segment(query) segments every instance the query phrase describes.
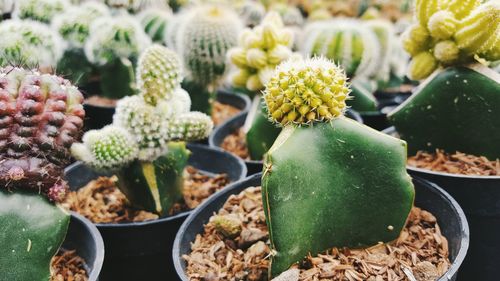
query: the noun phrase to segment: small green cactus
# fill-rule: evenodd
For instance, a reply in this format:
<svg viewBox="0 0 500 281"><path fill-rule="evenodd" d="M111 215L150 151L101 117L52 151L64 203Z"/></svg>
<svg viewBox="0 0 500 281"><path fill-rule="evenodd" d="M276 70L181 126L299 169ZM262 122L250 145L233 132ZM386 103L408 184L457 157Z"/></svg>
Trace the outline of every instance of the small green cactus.
<svg viewBox="0 0 500 281"><path fill-rule="evenodd" d="M0 23L0 36L4 39L0 41L0 66L12 64L23 64L32 67L38 66L44 68L55 67L63 52L64 46L64 42L57 33L45 25L34 21L8 20Z"/></svg>
<svg viewBox="0 0 500 281"><path fill-rule="evenodd" d="M500 52L498 52L498 42L500 37L498 30L500 23L500 4L496 1L491 1L481 4L481 0L454 1L434 0L416 0L416 13L418 22L407 30L403 36L403 45L405 49L413 58L414 62L411 63L409 70L409 77L415 80L427 79L437 68L474 62L477 56L492 61L500 60Z"/></svg>
<svg viewBox="0 0 500 281"><path fill-rule="evenodd" d="M84 136L82 144L74 144L72 148L74 156L96 170L113 170L117 173L119 180L118 186L134 206L165 216L181 196L181 190L183 182L183 170L187 163L189 153L183 142L206 138L213 128L211 117L198 112L190 112L191 102L189 96L180 86L181 77L179 59L173 51L158 45L154 45L145 50L138 62L137 77L140 94L123 98L117 103L113 124L100 130L87 132Z"/></svg>
<svg viewBox="0 0 500 281"><path fill-rule="evenodd" d="M304 61L282 63L267 85L264 95L270 119L284 127L265 157L262 185L262 195L267 224L270 232L272 254L271 258L270 279L278 275L309 254L313 255L334 247L349 247L353 248L368 247L381 242L389 242L397 239L406 222L414 201L414 189L410 177L406 172L406 146L405 142L378 132L343 116L350 90L343 70L324 58L317 58Z"/></svg>
<svg viewBox="0 0 500 281"><path fill-rule="evenodd" d="M230 216L231 215L226 215L224 216L221 215L214 217L211 221L217 231L225 237L228 238L235 238L241 233L242 229L241 221L236 217Z"/></svg>
<svg viewBox="0 0 500 281"><path fill-rule="evenodd" d="M66 9L72 4L67 0L18 0L16 2L15 9L13 15L14 18L23 19L29 19L46 23L50 23L51 21L57 14L62 12Z"/></svg>
<svg viewBox="0 0 500 281"><path fill-rule="evenodd" d="M168 11L155 9L151 8L143 11L137 15L141 24L148 35L153 41L153 42L162 43L166 41L166 37L169 24L172 18L172 13Z"/></svg>

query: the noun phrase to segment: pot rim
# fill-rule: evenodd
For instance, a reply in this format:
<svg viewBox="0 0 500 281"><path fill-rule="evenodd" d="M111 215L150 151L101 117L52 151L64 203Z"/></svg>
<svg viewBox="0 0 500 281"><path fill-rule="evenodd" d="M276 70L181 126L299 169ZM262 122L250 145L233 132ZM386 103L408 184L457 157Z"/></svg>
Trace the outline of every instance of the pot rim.
<svg viewBox="0 0 500 281"><path fill-rule="evenodd" d="M199 207L199 206L194 209L182 212L175 215L156 219L139 222L110 223L91 223L99 228L108 229L112 229L138 227L145 227L156 224L168 222L176 220L183 219L189 215L195 210ZM232 182L219 191L210 196L207 200L208 200L216 194L224 190L228 187L244 178L247 174L247 168L244 162L241 158L237 157L230 153L221 149L222 148L212 147L196 143L187 143L187 148L194 147L201 149L206 149L216 151L231 157L234 158L241 168L241 172L239 176L239 180ZM66 167L64 171L65 175L69 171L75 169L80 166L85 166L84 162L78 161Z"/></svg>
<svg viewBox="0 0 500 281"><path fill-rule="evenodd" d="M104 242L102 237L97 227L91 222L87 219L81 215L75 212L71 211L71 216L81 223L88 230L96 247L95 258L91 268L93 269L89 273L89 277L88 275L89 280L98 280L98 278L103 266L105 255L105 251Z"/></svg>
<svg viewBox="0 0 500 281"><path fill-rule="evenodd" d="M433 193L437 193L442 199L447 201L453 208L456 212L462 227L461 243L455 258L449 269L436 281L448 281L451 277L457 273L466 256L469 246L470 232L468 222L464 212L456 200L444 190L436 184L417 176L418 177L412 177L413 180L421 183L429 187ZM216 197L223 196L227 194L232 194L232 190L234 186L253 181L262 177L262 173L258 173L241 180L230 185L216 195L211 197L198 206L183 223L179 229L173 244L173 248L172 255L174 266L179 278L183 281L187 281L188 279L184 269L179 258L181 240L189 225L192 224L198 214L202 212L205 207L215 201ZM180 275L182 271L182 277Z"/></svg>
<svg viewBox="0 0 500 281"><path fill-rule="evenodd" d="M409 170L417 173L433 175L435 176L453 178L466 180L470 180L493 181L498 181L500 180L500 176L487 176L471 175L467 175L455 174L443 172L434 171L426 169L416 167L408 165L406 165L407 170ZM392 126L380 131L383 133L390 135L397 132L396 127Z"/></svg>

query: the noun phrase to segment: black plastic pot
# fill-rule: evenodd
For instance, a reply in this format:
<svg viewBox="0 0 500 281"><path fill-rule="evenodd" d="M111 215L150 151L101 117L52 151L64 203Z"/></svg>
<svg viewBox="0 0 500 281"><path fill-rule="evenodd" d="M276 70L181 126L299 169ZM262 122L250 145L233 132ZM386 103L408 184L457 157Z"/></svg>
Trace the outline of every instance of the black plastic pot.
<svg viewBox="0 0 500 281"><path fill-rule="evenodd" d="M438 281L446 281L455 280L457 275L458 270L464 259L467 252L469 240L469 230L466 218L462 210L456 201L438 186L420 178L414 178L413 180L416 190L416 196L415 205L424 209L432 213L437 219L443 234L448 240L449 244L450 258L452 265L445 275L441 277ZM202 233L204 225L208 222L209 218L222 207L230 195L239 193L248 187L255 186L260 186L262 174L256 174L240 182L231 185L199 206L186 220L180 228L175 240L172 253L176 271L180 279L184 281L188 281L185 271L185 262L181 257L191 251L191 242L195 240L196 235ZM480 279L467 279L470 280L482 280Z"/></svg>
<svg viewBox="0 0 500 281"><path fill-rule="evenodd" d="M143 222L115 224L96 224L104 240L106 251L106 260L101 276L101 280L172 280L165 277L174 275L170 252L172 248L172 244L178 229L190 212L185 212L174 216ZM188 148L192 153L188 163L206 174L226 173L231 181L235 182L245 177L247 172L246 166L242 160L223 150L198 144L188 144ZM85 185L90 181L96 179L99 175L81 163L77 162L66 169L65 176L71 189L75 190Z"/></svg>
<svg viewBox="0 0 500 281"><path fill-rule="evenodd" d="M216 128L209 137L208 142L210 147L218 147L220 148L225 138L229 135L233 133L243 127L248 114L246 112L228 120ZM248 175L251 175L262 172L263 164L262 160L244 160L248 170ZM360 115L360 114L352 110L346 112L346 116L361 123L365 122Z"/></svg>
<svg viewBox="0 0 500 281"><path fill-rule="evenodd" d="M104 245L103 240L97 228L89 221L76 213L72 213L71 216L70 224L66 238L62 246L63 249L71 250L75 250L78 255L85 260L86 269L89 276L89 281L97 281L104 261Z"/></svg>
<svg viewBox="0 0 500 281"><path fill-rule="evenodd" d="M427 170L408 166L407 169L411 175L421 177L439 185L457 201L463 209L470 225L471 236L469 252L460 271L460 280L470 280L495 281L499 280L500 252L500 176L474 176L458 175ZM390 127L382 132L392 135L396 134L395 127Z"/></svg>
<svg viewBox="0 0 500 281"><path fill-rule="evenodd" d="M85 130L98 129L103 127L112 123L115 110L115 106L109 106L95 105L87 103L84 103L84 108L86 112L85 122L84 123ZM246 95L234 93L228 91L223 89L218 91L216 98L219 102L223 104L227 104L236 107L242 111L238 114L243 114L247 112L251 104L250 99Z"/></svg>

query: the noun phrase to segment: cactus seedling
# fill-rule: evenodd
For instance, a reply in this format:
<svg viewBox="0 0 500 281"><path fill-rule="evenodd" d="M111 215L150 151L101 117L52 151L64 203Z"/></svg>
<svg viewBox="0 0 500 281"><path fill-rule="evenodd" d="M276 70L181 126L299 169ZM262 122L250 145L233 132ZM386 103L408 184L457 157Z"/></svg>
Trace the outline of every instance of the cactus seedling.
<svg viewBox="0 0 500 281"><path fill-rule="evenodd" d="M451 154L456 151L495 159L500 157L499 135L500 122L498 118L500 105L500 76L484 65L474 61L479 61L485 64L500 60L498 49L500 21L500 4L496 1L481 3L481 1L464 1L420 0L416 2L418 23L407 30L403 42L406 49L413 57L408 71L414 79L426 79L412 97L389 115L389 119L395 126L402 137L408 141L410 153L415 153L419 150L432 151L439 148Z"/></svg>
<svg viewBox="0 0 500 281"><path fill-rule="evenodd" d="M152 45L139 58L137 77L140 94L124 98L118 102L113 124L100 130L87 132L83 138L83 143L73 145L72 150L74 156L96 170L104 170L116 172L119 180L118 186L134 206L166 216L173 205L181 198L181 190L183 182L183 172L190 154L183 142L206 138L212 129L213 123L209 117L199 112L190 112L191 103L188 94L180 88L181 75L179 59L173 51L158 45Z"/></svg>
<svg viewBox="0 0 500 281"><path fill-rule="evenodd" d="M270 274L273 278L309 254L314 255L333 247L364 247L395 240L404 226L413 203L414 191L410 178L405 169L406 155L406 146L405 142L380 133L343 116L349 91L346 75L343 70L323 57L304 61L287 62L279 66L275 74L267 85L264 95L271 120L285 126L266 156L262 185L262 193L266 219L270 234L272 252Z"/></svg>
<svg viewBox="0 0 500 281"><path fill-rule="evenodd" d="M83 123L84 113L82 105L83 95L65 79L55 76L17 68L2 68L0 72L0 159L0 223L4 229L0 241L3 250L0 254L0 268L9 270L2 270L2 280L41 280L48 281L50 276L50 261L58 250L65 237L69 222L69 214L55 204L64 199L67 187L62 178L63 168L69 163L69 147L79 136Z"/></svg>

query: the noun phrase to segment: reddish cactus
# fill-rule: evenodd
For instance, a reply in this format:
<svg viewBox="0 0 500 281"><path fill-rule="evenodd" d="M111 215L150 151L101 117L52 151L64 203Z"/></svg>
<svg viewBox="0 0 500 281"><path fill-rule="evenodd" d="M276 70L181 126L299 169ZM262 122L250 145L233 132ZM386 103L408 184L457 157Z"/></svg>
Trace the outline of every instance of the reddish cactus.
<svg viewBox="0 0 500 281"><path fill-rule="evenodd" d="M69 150L72 144L79 136L85 114L82 105L83 97L76 87L72 86L69 81L54 75L42 74L17 68L0 69L0 186L9 189L31 189L46 195L53 201L61 201L64 197L66 185L62 179L63 168L70 157Z"/></svg>

